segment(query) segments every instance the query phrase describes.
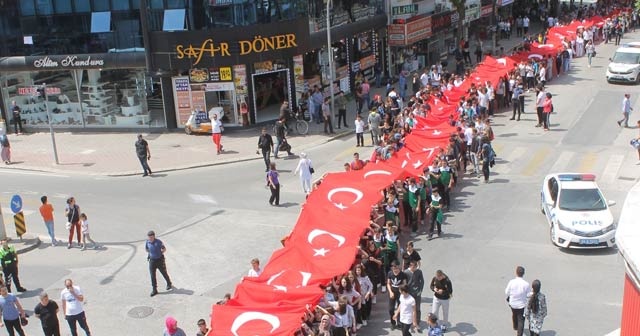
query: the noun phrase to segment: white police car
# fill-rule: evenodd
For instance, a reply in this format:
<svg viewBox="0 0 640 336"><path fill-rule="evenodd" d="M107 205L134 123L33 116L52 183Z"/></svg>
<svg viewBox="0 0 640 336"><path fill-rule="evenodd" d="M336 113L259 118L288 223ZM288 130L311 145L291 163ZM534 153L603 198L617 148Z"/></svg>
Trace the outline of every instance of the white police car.
<svg viewBox="0 0 640 336"><path fill-rule="evenodd" d="M609 208L616 203L612 201L606 201L595 181L595 174L566 173L546 175L541 190L541 211L546 217L550 226L550 239L554 245L565 248L603 248L612 247L615 243L615 230L616 226Z"/></svg>

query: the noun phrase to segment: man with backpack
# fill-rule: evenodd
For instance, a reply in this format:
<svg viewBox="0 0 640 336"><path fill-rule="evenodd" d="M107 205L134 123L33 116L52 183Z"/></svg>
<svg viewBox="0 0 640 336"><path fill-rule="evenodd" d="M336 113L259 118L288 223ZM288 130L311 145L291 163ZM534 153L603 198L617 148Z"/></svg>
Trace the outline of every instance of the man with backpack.
<svg viewBox="0 0 640 336"><path fill-rule="evenodd" d="M484 183L489 183L490 167L492 167L495 162L495 153L492 147L488 136L483 136L482 139L481 153L482 157L482 170L484 178Z"/></svg>

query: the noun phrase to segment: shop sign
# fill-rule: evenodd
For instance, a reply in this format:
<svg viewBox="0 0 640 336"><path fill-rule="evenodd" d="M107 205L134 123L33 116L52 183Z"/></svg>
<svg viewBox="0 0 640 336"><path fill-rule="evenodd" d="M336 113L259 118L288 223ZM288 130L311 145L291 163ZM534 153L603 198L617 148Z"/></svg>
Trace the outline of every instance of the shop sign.
<svg viewBox="0 0 640 336"><path fill-rule="evenodd" d="M406 25L402 24L390 24L387 29L388 33L388 44L391 46L402 46L406 45L405 32Z"/></svg>
<svg viewBox="0 0 640 336"><path fill-rule="evenodd" d="M303 92L304 90L304 65L303 56L301 55L297 55L293 57L293 69L296 92Z"/></svg>
<svg viewBox="0 0 640 336"><path fill-rule="evenodd" d="M352 69L353 73L356 73L360 71L360 63L359 61L357 62L353 62L352 65Z"/></svg>
<svg viewBox="0 0 640 336"><path fill-rule="evenodd" d="M184 125L188 119L191 114L191 100L189 84L189 79L186 77L181 77L177 78L173 78L174 94L174 100L175 100L178 123L180 125Z"/></svg>
<svg viewBox="0 0 640 336"><path fill-rule="evenodd" d="M205 91L211 92L212 91L230 91L234 90L234 83L206 83L205 86Z"/></svg>
<svg viewBox="0 0 640 336"><path fill-rule="evenodd" d="M480 7L476 6L472 7L465 10L465 16L464 23L467 24L480 18Z"/></svg>
<svg viewBox="0 0 640 336"><path fill-rule="evenodd" d="M451 26L452 20L451 21L452 12L445 12L447 13L442 13L436 14L431 16L431 34L435 34L442 31L447 29Z"/></svg>
<svg viewBox="0 0 640 336"><path fill-rule="evenodd" d="M180 44L175 47L177 54L177 59L190 59L194 60L193 65L199 64L203 57L207 56L211 58L220 57L228 57L232 56L230 50L239 50L235 56L241 55L258 54L270 51L294 48L298 47L296 40L296 34L278 34L280 35L265 36L257 35L251 40L239 40L235 42L220 42L213 39L209 38L196 45L191 44L187 45ZM236 45L230 49L232 43Z"/></svg>
<svg viewBox="0 0 640 336"><path fill-rule="evenodd" d="M247 84L246 67L243 63L242 65L235 65L233 66L233 70L235 81L236 94L239 95L245 95L248 93L247 90Z"/></svg>
<svg viewBox="0 0 640 336"><path fill-rule="evenodd" d="M458 11L454 11L451 15L451 24L456 24L459 20L459 13Z"/></svg>
<svg viewBox="0 0 640 336"><path fill-rule="evenodd" d="M40 92L38 91L38 87L34 86L31 86L27 87L18 87L17 91L18 95L23 96L40 96ZM61 90L59 87L55 87L47 86L45 90L46 95L50 96L53 95L59 95L61 94Z"/></svg>
<svg viewBox="0 0 640 336"><path fill-rule="evenodd" d="M270 71L274 70L273 63L272 61L263 61L265 62L260 62L254 63L254 68L256 73L261 73Z"/></svg>
<svg viewBox="0 0 640 336"><path fill-rule="evenodd" d="M189 76L190 82L199 83L205 82L209 80L209 73L207 69L191 69L189 73Z"/></svg>
<svg viewBox="0 0 640 336"><path fill-rule="evenodd" d="M33 66L36 68L72 68L89 67L102 66L105 64L104 59L96 59L91 57L93 56L80 57L76 55L69 55L65 56L57 56L59 57L46 56L38 58L33 61Z"/></svg>
<svg viewBox="0 0 640 336"><path fill-rule="evenodd" d="M414 14L418 12L418 4L410 4L406 5L400 6L395 6L391 8L392 12L392 16L397 16Z"/></svg>
<svg viewBox="0 0 640 336"><path fill-rule="evenodd" d="M374 66L376 62L375 57L374 55L370 55L361 59L360 58L359 65L360 70L368 69Z"/></svg>
<svg viewBox="0 0 640 336"><path fill-rule="evenodd" d="M482 6L481 11L481 17L487 17L491 15L492 11L493 5L484 5L486 6Z"/></svg>
<svg viewBox="0 0 640 336"><path fill-rule="evenodd" d="M425 39L429 38L432 34L433 30L433 19L431 16L427 16L407 23L406 26L406 44L409 45L419 41Z"/></svg>

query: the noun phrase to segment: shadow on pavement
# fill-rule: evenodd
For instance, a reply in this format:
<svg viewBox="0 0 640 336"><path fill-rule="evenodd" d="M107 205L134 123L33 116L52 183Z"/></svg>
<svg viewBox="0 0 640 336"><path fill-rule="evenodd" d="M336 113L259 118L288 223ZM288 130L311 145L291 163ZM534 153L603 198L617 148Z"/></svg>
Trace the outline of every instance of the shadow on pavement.
<svg viewBox="0 0 640 336"><path fill-rule="evenodd" d="M149 176L152 178L159 178L166 177L169 175L167 174L153 174Z"/></svg>
<svg viewBox="0 0 640 336"><path fill-rule="evenodd" d="M554 330L547 330L545 331L541 331L540 336L553 336L557 335L556 331Z"/></svg>
<svg viewBox="0 0 640 336"><path fill-rule="evenodd" d="M496 179L490 179L489 181L490 185L492 183L509 183L510 181L510 180L502 178L498 178ZM494 173L491 174L494 175Z"/></svg>
<svg viewBox="0 0 640 336"><path fill-rule="evenodd" d="M573 255L586 256L592 257L597 256L607 256L612 255L620 253L615 245L614 247L610 248L592 249L569 249L557 248L562 252Z"/></svg>
<svg viewBox="0 0 640 336"><path fill-rule="evenodd" d="M460 322L462 323L458 323L454 326L448 329L449 333L454 331L459 335L475 335L477 332L477 330L473 324L464 322Z"/></svg>
<svg viewBox="0 0 640 336"><path fill-rule="evenodd" d="M280 207L287 208L297 206L299 205L299 203L291 202L284 202L286 203L282 203L278 206Z"/></svg>
<svg viewBox="0 0 640 336"><path fill-rule="evenodd" d="M39 296L40 293L43 292L43 288L37 288L35 289L30 289L22 293L20 293L18 297L21 299L35 297Z"/></svg>
<svg viewBox="0 0 640 336"><path fill-rule="evenodd" d="M159 295L193 295L194 293L194 291L189 289L179 288L175 288L175 286L172 290L163 292L159 292Z"/></svg>

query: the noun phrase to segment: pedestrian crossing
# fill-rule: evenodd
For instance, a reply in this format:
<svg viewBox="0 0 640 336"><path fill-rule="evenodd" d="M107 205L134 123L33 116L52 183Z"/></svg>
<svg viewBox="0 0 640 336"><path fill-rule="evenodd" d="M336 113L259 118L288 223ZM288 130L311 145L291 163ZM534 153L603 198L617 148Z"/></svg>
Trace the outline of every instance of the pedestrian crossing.
<svg viewBox="0 0 640 336"><path fill-rule="evenodd" d="M619 149L608 150L595 148L591 149L560 150L553 144L496 143L492 146L497 153L496 164L491 170L491 174L516 181L524 181L529 180L538 182L547 174L560 172L595 173L598 181L601 185L611 185L617 187L628 187L639 179L636 151L626 151Z"/></svg>

